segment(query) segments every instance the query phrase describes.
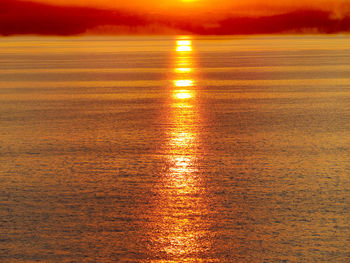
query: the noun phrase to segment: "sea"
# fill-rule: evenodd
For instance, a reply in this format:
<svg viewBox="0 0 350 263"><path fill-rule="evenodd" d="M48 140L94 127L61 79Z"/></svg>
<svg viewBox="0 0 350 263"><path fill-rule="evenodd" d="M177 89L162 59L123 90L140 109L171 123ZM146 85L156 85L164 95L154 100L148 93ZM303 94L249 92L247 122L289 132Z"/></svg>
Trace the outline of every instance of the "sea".
<svg viewBox="0 0 350 263"><path fill-rule="evenodd" d="M196 36L179 36L98 36L52 37L29 36L4 37L0 39L0 262L132 262L141 263L232 262L261 263L306 262L349 263L350 256L350 35Z"/></svg>

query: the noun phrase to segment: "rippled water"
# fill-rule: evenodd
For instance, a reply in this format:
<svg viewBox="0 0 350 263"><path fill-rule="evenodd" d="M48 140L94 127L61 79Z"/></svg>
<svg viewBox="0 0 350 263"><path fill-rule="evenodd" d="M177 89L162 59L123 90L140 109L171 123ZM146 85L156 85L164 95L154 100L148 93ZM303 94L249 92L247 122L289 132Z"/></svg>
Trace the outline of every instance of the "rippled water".
<svg viewBox="0 0 350 263"><path fill-rule="evenodd" d="M39 38L2 38L0 45L0 262L299 262L350 262L350 226L350 38L343 36L320 37L194 37Z"/></svg>

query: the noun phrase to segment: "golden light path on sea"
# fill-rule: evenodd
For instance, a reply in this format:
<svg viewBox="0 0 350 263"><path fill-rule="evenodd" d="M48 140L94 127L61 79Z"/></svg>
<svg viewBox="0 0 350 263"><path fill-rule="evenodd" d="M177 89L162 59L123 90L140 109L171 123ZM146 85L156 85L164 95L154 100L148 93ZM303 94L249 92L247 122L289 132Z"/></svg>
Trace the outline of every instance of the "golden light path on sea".
<svg viewBox="0 0 350 263"><path fill-rule="evenodd" d="M170 91L172 95L169 99L169 118L168 141L166 149L168 168L161 180L161 187L157 206L159 218L156 226L157 232L153 237L157 245L154 249L159 256L159 260L152 260L152 262L202 262L202 255L210 246L206 231L208 223L201 217L208 209L203 191L203 187L198 166L200 155L199 149L200 142L199 138L200 130L198 125L201 121L198 109L196 94L196 81L193 74L194 68L194 60L191 37L179 37L176 41L172 86Z"/></svg>

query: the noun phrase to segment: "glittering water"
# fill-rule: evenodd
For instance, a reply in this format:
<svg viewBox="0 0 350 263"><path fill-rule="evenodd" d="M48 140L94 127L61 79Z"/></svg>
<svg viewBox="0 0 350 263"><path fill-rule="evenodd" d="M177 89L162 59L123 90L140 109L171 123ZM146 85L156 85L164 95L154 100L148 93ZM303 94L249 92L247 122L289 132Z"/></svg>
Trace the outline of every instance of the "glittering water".
<svg viewBox="0 0 350 263"><path fill-rule="evenodd" d="M349 262L350 227L350 38L341 36L283 37L242 37L182 37L53 38L27 37L2 38L0 45L0 262L284 262Z"/></svg>

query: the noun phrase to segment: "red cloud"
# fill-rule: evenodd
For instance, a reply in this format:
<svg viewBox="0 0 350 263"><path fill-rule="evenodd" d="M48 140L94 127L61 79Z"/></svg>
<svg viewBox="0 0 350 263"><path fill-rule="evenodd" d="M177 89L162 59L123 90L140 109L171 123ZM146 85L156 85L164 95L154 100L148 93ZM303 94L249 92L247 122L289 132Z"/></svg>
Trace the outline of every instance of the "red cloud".
<svg viewBox="0 0 350 263"><path fill-rule="evenodd" d="M317 10L299 10L283 14L275 15L267 15L258 17L238 16L233 15L224 17L211 14L204 17L174 17L155 15L149 15L137 13L133 13L129 11L107 10L84 7L74 7L56 6L45 4L12 0L0 0L0 35L27 34L54 35L67 35L82 34L88 32L95 32L102 28L105 33L117 34L120 33L128 33L132 34L139 33L165 34L167 33L186 32L196 34L263 34L293 32L312 32L327 33L350 32L350 16L336 17L332 12ZM109 33L108 29L113 29Z"/></svg>

